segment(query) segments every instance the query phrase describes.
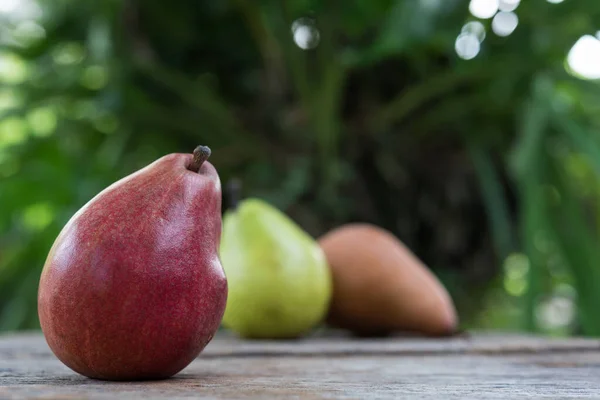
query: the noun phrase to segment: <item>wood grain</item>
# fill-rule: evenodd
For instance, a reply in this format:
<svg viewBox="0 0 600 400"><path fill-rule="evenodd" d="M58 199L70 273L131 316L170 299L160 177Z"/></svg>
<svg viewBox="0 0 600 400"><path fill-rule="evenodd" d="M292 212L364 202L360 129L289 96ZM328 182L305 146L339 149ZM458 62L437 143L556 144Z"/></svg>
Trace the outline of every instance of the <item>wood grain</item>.
<svg viewBox="0 0 600 400"><path fill-rule="evenodd" d="M358 339L341 336L319 335L296 341L246 341L222 334L215 338L197 360L172 379L153 382L117 383L92 380L76 374L59 362L50 351L38 332L0 336L0 399L34 398L39 399L164 399L207 398L248 399L254 398L317 399L343 398L348 399L383 398L457 399L560 398L600 398L600 341L588 339L547 339L531 336L488 334L442 339L399 337L379 339Z"/></svg>

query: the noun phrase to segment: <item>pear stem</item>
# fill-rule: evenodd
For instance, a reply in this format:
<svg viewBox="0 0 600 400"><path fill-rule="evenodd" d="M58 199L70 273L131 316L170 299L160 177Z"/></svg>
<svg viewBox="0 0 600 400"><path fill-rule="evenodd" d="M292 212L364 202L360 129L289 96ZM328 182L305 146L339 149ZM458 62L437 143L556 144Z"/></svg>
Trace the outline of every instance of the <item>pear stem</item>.
<svg viewBox="0 0 600 400"><path fill-rule="evenodd" d="M192 164L187 168L194 172L198 172L203 164L211 155L211 151L209 147L200 145L195 148L193 152L193 159Z"/></svg>

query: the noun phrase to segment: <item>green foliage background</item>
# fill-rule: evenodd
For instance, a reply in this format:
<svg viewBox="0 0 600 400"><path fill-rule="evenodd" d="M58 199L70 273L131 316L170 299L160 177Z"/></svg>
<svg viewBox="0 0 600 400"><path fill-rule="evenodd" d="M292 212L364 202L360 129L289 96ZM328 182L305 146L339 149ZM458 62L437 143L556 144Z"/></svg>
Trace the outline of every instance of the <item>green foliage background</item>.
<svg viewBox="0 0 600 400"><path fill-rule="evenodd" d="M248 1L85 1L59 0L42 3L37 27L1 15L0 126L0 330L38 328L36 305L37 283L47 252L62 226L75 211L104 187L169 152L189 152L198 144L209 145L224 184L233 177L242 179L245 196L260 196L283 210L315 236L348 221L368 221L389 229L410 246L444 281L458 305L464 327L539 330L560 334L600 335L600 315L593 310L600 301L599 191L600 155L600 85L570 76L565 66L565 56L577 39L600 29L600 3L596 0L568 0L556 5L542 0L523 1L517 10L519 27L505 39L488 32L478 56L469 62L456 57L454 44L463 24L471 20L466 0L379 0L352 2L308 0ZM577 319L558 329L544 327L538 316L541 303L558 295L576 301ZM320 38L317 48L306 51L295 46L290 26L299 18L313 18Z"/></svg>

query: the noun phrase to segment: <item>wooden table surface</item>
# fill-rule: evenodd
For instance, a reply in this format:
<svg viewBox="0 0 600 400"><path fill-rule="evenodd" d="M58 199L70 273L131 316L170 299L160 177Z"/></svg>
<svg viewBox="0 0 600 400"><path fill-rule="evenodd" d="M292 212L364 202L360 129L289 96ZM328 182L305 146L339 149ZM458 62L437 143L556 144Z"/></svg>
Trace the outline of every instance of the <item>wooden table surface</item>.
<svg viewBox="0 0 600 400"><path fill-rule="evenodd" d="M40 332L0 335L0 399L177 399L191 398L260 399L276 398L287 399L380 399L502 399L525 398L562 399L600 398L600 341L589 339L546 339L538 337L483 333L444 339L406 338L362 339L325 335L319 335L296 341L243 341L224 334L218 335L194 362L173 378L157 382L120 383L92 380L72 372L53 356Z"/></svg>

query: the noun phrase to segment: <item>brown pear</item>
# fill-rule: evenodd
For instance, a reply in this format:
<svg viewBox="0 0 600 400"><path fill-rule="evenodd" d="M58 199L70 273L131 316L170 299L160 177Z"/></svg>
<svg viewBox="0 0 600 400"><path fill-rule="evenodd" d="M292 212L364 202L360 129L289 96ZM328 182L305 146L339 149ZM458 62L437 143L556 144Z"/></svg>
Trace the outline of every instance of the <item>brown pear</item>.
<svg viewBox="0 0 600 400"><path fill-rule="evenodd" d="M457 317L454 305L446 289L430 270L399 240L389 232L370 224L349 224L331 231L318 240L324 251L332 272L333 282L333 297L328 316L328 324L340 328L347 329L360 336L379 336L401 331L433 336L447 335L456 331Z"/></svg>

